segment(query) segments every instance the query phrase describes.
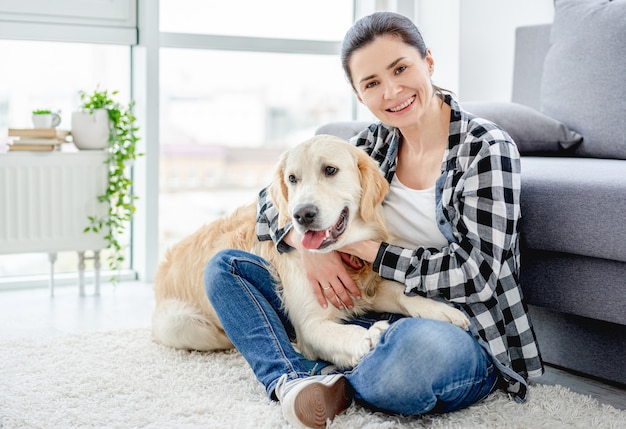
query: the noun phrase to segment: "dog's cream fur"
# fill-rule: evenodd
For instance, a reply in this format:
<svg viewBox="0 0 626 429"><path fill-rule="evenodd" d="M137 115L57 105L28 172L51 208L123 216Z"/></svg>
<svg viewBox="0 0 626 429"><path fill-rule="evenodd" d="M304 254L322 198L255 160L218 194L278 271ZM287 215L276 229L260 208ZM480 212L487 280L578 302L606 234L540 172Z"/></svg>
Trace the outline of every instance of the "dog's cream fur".
<svg viewBox="0 0 626 429"><path fill-rule="evenodd" d="M272 241L258 241L255 231L256 204L251 204L239 208L231 214L202 228L176 245L168 252L157 273L155 283L156 306L153 316L152 332L155 341L176 348L202 350L228 349L232 346L205 294L203 275L205 265L216 252L228 248L237 248L258 254L271 263L280 282L283 302L296 331L300 351L309 359L323 359L334 363L341 368L352 367L375 346L388 326L387 322L378 322L369 329L351 324L342 324L343 320L370 310L443 320L467 329L468 321L464 314L449 305L418 296L408 297L403 294L403 285L380 278L367 263L359 270L349 270L362 291L362 299L354 300L355 308L340 310L332 305L324 308L318 303L296 251L279 254ZM318 251L330 251L345 244L366 239L387 240L381 204L388 187L375 162L362 150L332 136L316 136L285 153L280 160L270 191L271 198L281 214L280 225L291 218L296 229L303 234L310 230L330 231ZM297 220L302 207L315 208L315 216L300 224ZM347 207L348 214L344 230L340 220Z"/></svg>

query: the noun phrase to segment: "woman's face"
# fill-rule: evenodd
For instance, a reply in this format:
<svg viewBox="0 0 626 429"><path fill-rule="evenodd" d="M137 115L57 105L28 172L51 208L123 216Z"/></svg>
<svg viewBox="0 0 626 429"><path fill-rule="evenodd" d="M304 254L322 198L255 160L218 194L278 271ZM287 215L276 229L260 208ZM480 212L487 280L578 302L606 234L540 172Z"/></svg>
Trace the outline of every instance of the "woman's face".
<svg viewBox="0 0 626 429"><path fill-rule="evenodd" d="M371 43L354 51L349 61L352 82L359 100L380 120L384 123L401 129L416 125L432 99L433 91L431 80L434 63L429 50L424 59L418 50L414 47L393 36L383 36L376 39Z"/></svg>

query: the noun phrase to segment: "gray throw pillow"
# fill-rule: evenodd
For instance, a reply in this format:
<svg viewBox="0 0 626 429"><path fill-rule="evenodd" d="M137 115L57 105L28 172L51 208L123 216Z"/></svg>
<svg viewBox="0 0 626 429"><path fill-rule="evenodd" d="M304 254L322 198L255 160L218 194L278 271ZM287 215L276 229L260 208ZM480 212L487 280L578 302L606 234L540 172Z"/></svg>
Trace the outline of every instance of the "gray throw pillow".
<svg viewBox="0 0 626 429"><path fill-rule="evenodd" d="M570 130L562 123L541 113L534 109L517 103L497 102L477 102L460 103L463 109L477 116L491 121L503 128L512 138L516 144L521 154L557 154L566 150L570 150L582 141L582 136Z"/></svg>
<svg viewBox="0 0 626 429"><path fill-rule="evenodd" d="M626 0L609 1L603 0L555 0L555 16L550 35L551 44L545 59L541 84L541 111L583 135L584 141L576 150L575 155L591 157L626 159Z"/></svg>

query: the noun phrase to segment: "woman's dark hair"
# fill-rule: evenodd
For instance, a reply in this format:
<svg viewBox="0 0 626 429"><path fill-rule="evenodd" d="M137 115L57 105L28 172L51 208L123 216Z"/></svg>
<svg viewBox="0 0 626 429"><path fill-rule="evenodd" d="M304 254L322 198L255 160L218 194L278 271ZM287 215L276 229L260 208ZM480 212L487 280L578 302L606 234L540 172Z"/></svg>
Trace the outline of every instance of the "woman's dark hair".
<svg viewBox="0 0 626 429"><path fill-rule="evenodd" d="M346 77L354 89L349 62L350 58L354 51L371 43L379 37L391 35L398 38L403 42L416 48L424 59L427 53L427 48L420 32L413 22L408 18L402 15L391 12L378 12L359 19L348 31L344 38L341 49L341 61Z"/></svg>

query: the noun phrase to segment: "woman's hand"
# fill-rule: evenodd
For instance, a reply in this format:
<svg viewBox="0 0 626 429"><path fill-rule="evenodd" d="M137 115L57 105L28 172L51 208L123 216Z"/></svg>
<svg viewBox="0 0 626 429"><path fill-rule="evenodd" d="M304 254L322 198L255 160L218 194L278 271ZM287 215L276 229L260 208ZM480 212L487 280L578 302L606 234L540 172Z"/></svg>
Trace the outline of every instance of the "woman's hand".
<svg viewBox="0 0 626 429"><path fill-rule="evenodd" d="M381 243L371 240L366 240L357 242L344 246L339 250L347 254L355 256L366 262L373 263L378 253Z"/></svg>
<svg viewBox="0 0 626 429"><path fill-rule="evenodd" d="M321 253L304 250L300 252L303 265L307 274L307 277L313 288L314 293L322 307L327 308L327 300L339 309L346 308L350 309L354 307L353 298L360 299L361 295L360 290L348 273L344 265L342 255L338 252Z"/></svg>
<svg viewBox="0 0 626 429"><path fill-rule="evenodd" d="M326 253L312 252L302 247L300 235L292 229L285 238L285 241L299 252L308 279L311 284L315 296L322 307L327 308L329 300L338 309L346 308L350 309L354 307L353 297L358 300L361 296L360 290L348 273L343 263L359 268L349 255L335 251Z"/></svg>

